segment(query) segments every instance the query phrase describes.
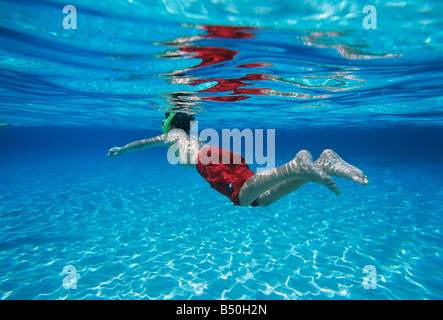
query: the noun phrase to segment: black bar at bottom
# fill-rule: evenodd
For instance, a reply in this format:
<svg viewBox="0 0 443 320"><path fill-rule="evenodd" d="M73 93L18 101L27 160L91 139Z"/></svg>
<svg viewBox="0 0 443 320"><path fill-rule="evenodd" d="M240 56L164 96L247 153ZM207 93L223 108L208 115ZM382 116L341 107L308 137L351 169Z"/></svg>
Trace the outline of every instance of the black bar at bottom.
<svg viewBox="0 0 443 320"><path fill-rule="evenodd" d="M330 317L340 315L344 312L350 315L355 315L356 310L363 315L368 308L376 308L371 304L382 302L342 300L338 301L330 300L237 300L233 301L227 300L159 300L150 301L146 300L129 301L123 300L86 300L76 301L68 300L62 301L58 300L44 301L5 301L0 301L0 307L5 315L8 308L18 317L20 313L32 311L34 317L49 315L77 317L85 318L97 315L102 319L109 317L117 317L132 318L169 320L170 319L274 319L298 319L302 317ZM394 311L407 310L413 306L410 301L383 301L383 310L389 310L389 306L394 307ZM429 300L426 306L427 310L431 305L438 306Z"/></svg>

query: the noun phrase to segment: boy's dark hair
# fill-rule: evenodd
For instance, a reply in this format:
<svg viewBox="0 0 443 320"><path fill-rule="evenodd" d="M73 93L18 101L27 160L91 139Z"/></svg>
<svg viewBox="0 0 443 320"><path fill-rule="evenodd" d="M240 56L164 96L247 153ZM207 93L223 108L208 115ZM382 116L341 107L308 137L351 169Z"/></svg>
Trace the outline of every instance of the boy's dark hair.
<svg viewBox="0 0 443 320"><path fill-rule="evenodd" d="M191 124L189 122L194 121L195 117L191 115L186 113L181 112L177 112L173 118L171 122L171 124L175 127L183 130L187 133L189 133ZM164 113L167 119L171 113L167 112L168 113Z"/></svg>

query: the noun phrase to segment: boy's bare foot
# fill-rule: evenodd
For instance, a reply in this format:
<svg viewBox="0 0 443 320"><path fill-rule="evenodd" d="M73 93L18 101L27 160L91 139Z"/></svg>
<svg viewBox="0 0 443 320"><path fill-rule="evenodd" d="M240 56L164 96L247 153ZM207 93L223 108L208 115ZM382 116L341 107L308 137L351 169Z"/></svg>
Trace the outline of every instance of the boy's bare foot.
<svg viewBox="0 0 443 320"><path fill-rule="evenodd" d="M319 166L328 174L332 176L343 178L347 178L352 180L362 185L368 184L368 179L361 170L349 164L340 158L334 151L328 149L323 151L323 152L319 158L315 163Z"/></svg>
<svg viewBox="0 0 443 320"><path fill-rule="evenodd" d="M339 194L339 190L337 186L330 176L319 166L312 161L313 159L311 154L305 150L301 150L296 156L290 163L290 167L295 175L299 178L311 181L325 186L333 192L338 196Z"/></svg>

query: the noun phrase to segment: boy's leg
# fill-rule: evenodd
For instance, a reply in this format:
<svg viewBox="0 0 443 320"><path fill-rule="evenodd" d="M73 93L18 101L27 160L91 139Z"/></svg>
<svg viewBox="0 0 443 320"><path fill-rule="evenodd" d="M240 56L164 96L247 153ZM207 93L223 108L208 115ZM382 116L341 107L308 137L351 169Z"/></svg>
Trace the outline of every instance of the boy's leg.
<svg viewBox="0 0 443 320"><path fill-rule="evenodd" d="M312 155L307 151L304 150L299 152L293 160L286 164L279 167L267 170L256 174L247 180L240 190L239 199L241 206L248 206L263 193L288 180L299 179L315 182L325 186L338 195L339 193L338 189L332 178L328 175L317 165L312 160Z"/></svg>
<svg viewBox="0 0 443 320"><path fill-rule="evenodd" d="M332 176L350 179L363 185L367 185L368 180L361 170L349 164L340 158L334 151L328 149L323 151L319 159L314 163L323 168L321 169L331 176ZM256 200L257 204L264 207L268 206L285 196L293 192L308 182L307 180L297 179L292 179L277 185L261 194Z"/></svg>
<svg viewBox="0 0 443 320"><path fill-rule="evenodd" d="M270 205L279 200L285 196L295 191L301 187L309 182L309 181L301 179L292 179L279 184L276 186L266 191L259 196L255 201L258 205L262 207L266 207Z"/></svg>

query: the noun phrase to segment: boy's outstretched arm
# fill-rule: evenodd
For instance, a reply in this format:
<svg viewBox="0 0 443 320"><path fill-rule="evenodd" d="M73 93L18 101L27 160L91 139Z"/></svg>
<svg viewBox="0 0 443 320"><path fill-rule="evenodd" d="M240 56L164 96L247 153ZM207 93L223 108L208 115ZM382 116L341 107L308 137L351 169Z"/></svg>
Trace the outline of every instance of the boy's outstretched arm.
<svg viewBox="0 0 443 320"><path fill-rule="evenodd" d="M159 146L166 146L165 142L167 137L167 134L163 134L156 137L154 137L133 142L126 145L122 147L114 147L110 149L107 155L107 157L116 157L130 151L136 151L148 148Z"/></svg>

